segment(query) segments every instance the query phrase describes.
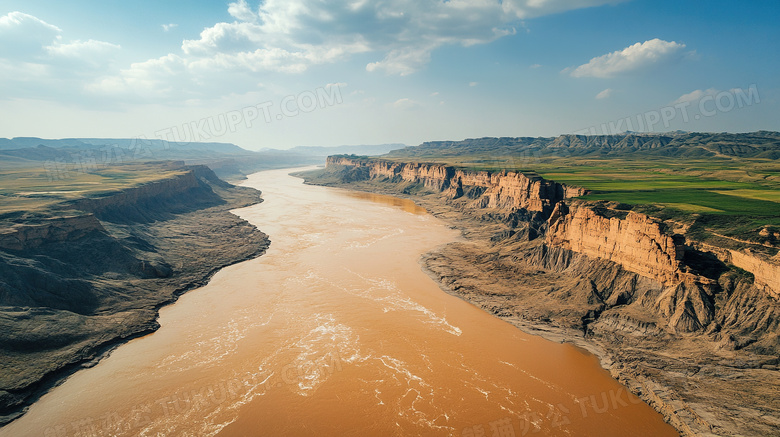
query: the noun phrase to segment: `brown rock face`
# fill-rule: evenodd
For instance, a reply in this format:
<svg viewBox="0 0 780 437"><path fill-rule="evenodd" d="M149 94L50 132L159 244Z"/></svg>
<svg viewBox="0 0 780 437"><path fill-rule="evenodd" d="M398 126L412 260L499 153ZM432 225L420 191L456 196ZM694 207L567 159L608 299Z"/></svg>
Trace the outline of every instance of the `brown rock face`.
<svg viewBox="0 0 780 437"><path fill-rule="evenodd" d="M766 259L757 254L751 252L747 250L743 251L729 250L729 256L728 260L734 265L752 273L755 279L754 283L758 288L762 289L776 299L780 300L780 263L770 259Z"/></svg>
<svg viewBox="0 0 780 437"><path fill-rule="evenodd" d="M683 236L667 234L664 223L641 213L609 210L590 203L576 202L570 208L564 200L586 194L585 189L513 172L466 171L439 164L407 163L375 159L359 159L341 156L328 157L328 167L334 170L348 169L353 181L374 180L396 183L416 183L451 198L473 199L464 207L479 209L493 209L506 213L522 209L538 212L548 217L545 243L551 247L556 247L597 259L613 262L625 270L655 281L660 293L643 304L665 320L671 330L679 332L691 332L705 330L716 319L715 300L720 289L717 280L692 273L691 268L683 263L686 252ZM754 275L756 288L777 300L780 295L780 262L763 258L753 253L711 247L699 249L698 253L713 252L723 261L748 271Z"/></svg>
<svg viewBox="0 0 780 437"><path fill-rule="evenodd" d="M683 265L684 247L682 238L666 234L662 223L646 215L630 211L624 218L604 216L590 206L567 207L564 203L559 202L548 221L547 244L589 256L612 261L626 270L657 281L662 287L660 294L651 302L646 302L647 307L667 321L668 327L677 332L695 332L705 328L715 319L714 295L717 288L714 280L688 273Z"/></svg>
<svg viewBox="0 0 780 437"><path fill-rule="evenodd" d="M172 197L183 193L199 186L195 168L193 165L190 170L180 175L121 190L102 197L80 199L64 205L65 207L83 211L93 212L98 214L110 208L121 208L137 204L148 199Z"/></svg>
<svg viewBox="0 0 780 437"><path fill-rule="evenodd" d="M709 244L701 243L696 243L697 250L711 253L725 263L731 264L737 267L753 274L755 287L764 292L776 300L780 300L780 253L773 258L769 258L753 251L746 249L740 251L718 247Z"/></svg>
<svg viewBox="0 0 780 437"><path fill-rule="evenodd" d="M680 263L684 252L682 242L663 232L661 223L643 214L629 212L625 219L604 217L589 207L574 207L570 209L561 202L556 207L549 220L549 228L547 238L549 244L562 247L579 253L612 261L620 265L627 270L655 280L664 285L672 285L680 282Z"/></svg>
<svg viewBox="0 0 780 437"><path fill-rule="evenodd" d="M106 231L99 221L91 214L77 216L53 218L37 224L19 224L5 230L0 235L0 249L7 250L23 250L36 248L47 242L68 241L74 240L82 237L93 231Z"/></svg>
<svg viewBox="0 0 780 437"><path fill-rule="evenodd" d="M453 198L467 196L474 199L472 206L478 208L516 209L523 208L528 210L549 213L558 202L566 198L584 195L586 190L579 187L569 186L534 176L530 176L520 173L503 171L494 173L486 171L467 171L440 164L404 163L376 159L364 160L340 156L328 157L327 164L330 168L341 166L356 169L366 169L363 173L365 179L376 179L385 178L395 182L404 182L419 183L429 189L446 193Z"/></svg>

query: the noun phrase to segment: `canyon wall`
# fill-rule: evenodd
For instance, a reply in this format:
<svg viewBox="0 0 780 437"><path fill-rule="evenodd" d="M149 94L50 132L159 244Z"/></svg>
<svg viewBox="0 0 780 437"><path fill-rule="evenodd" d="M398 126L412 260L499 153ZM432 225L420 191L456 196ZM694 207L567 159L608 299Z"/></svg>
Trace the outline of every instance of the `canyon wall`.
<svg viewBox="0 0 780 437"><path fill-rule="evenodd" d="M466 197L472 199L466 206L470 208L494 208L508 213L518 209L541 212L547 220L546 243L589 256L612 261L625 269L656 281L668 290L659 302L663 313L679 322L687 317L679 314L680 305L685 303L694 294L706 295L716 281L691 272L683 261L686 248L684 236L667 234L664 224L641 213L609 210L584 202L563 202L567 199L588 194L586 189L554 182L539 177L504 171L496 172L464 170L441 164L412 163L375 159L364 159L345 156L328 157L327 169L337 172L346 169L352 172L350 180L382 180L420 184L431 190L441 192L451 199ZM748 271L755 276L755 285L776 299L780 298L780 262L749 252L710 247L697 250L713 253L724 262ZM694 311L700 314L701 324L711 319L711 310ZM687 323L693 330L699 323ZM566 203L577 204L570 207Z"/></svg>
<svg viewBox="0 0 780 437"><path fill-rule="evenodd" d="M731 264L750 273L754 276L754 283L757 288L761 289L776 299L780 301L780 252L773 259L754 252L749 249L737 250L718 247L708 244L698 242L695 246L697 250L713 253L720 260L725 263Z"/></svg>
<svg viewBox="0 0 780 437"><path fill-rule="evenodd" d="M0 229L0 250L22 250L33 249L50 242L72 241L83 237L93 231L106 232L95 214L99 216L109 210L120 210L150 202L182 195L193 189L201 188L198 177L218 179L206 166L182 166L182 173L171 177L124 189L106 193L100 197L84 198L64 203L57 207L61 210L75 210L82 213L69 213L60 217L41 219L34 223L19 223Z"/></svg>
<svg viewBox="0 0 780 437"><path fill-rule="evenodd" d="M627 270L655 280L664 285L673 285L681 280L681 263L684 253L683 239L679 236L673 237L664 233L663 224L648 216L630 211L625 218L613 217L609 218L599 214L591 207L569 207L563 203L558 203L548 221L549 228L546 236L549 244L587 255L615 262Z"/></svg>
<svg viewBox="0 0 780 437"><path fill-rule="evenodd" d="M136 205L146 200L171 197L185 192L190 189L200 187L194 169L190 167L185 171L178 175L137 186L107 193L103 196L80 199L62 204L62 209L72 209L100 214L110 208L121 208Z"/></svg>
<svg viewBox="0 0 780 437"><path fill-rule="evenodd" d="M93 231L106 231L94 215L90 214L80 215L47 219L35 224L18 224L0 230L0 250L23 250L36 248L47 242L71 241L85 236Z"/></svg>
<svg viewBox="0 0 780 437"><path fill-rule="evenodd" d="M450 198L459 198L465 196L474 200L472 206L479 208L517 209L522 208L549 214L557 203L564 199L583 195L587 192L585 189L549 181L537 176L529 176L521 173L501 171L497 172L463 170L442 164L406 163L376 159L366 160L340 156L328 157L327 164L330 169L341 167L362 170L353 173L353 179L387 179L394 182L407 182L420 184L429 189L446 193Z"/></svg>
<svg viewBox="0 0 780 437"><path fill-rule="evenodd" d="M780 300L780 263L777 256L772 260L761 257L748 250L738 251L729 249L729 261L734 265L753 274L755 285L771 295L776 299Z"/></svg>

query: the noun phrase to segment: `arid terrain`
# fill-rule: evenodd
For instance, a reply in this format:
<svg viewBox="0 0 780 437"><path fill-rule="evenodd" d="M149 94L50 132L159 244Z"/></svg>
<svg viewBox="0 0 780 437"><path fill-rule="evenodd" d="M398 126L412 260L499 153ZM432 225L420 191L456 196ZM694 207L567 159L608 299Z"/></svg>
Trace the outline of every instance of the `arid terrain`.
<svg viewBox="0 0 780 437"><path fill-rule="evenodd" d="M157 330L157 311L186 291L202 285L221 267L262 254L269 245L267 236L251 225L232 214L228 210L261 202L260 191L234 186L221 180L206 166L186 166L179 162L119 164L98 172L76 173L72 178L56 181L59 189L47 188L48 194L36 187L53 187L53 183L30 173L30 169L16 169L3 188L4 206L0 236L0 373L0 423L11 421L42 393L79 368L90 366L107 351L122 341Z"/></svg>
<svg viewBox="0 0 780 437"><path fill-rule="evenodd" d="M657 410L684 435L774 435L780 428L780 405L775 394L780 390L778 353L780 346L779 262L772 224L736 230L741 238L712 232L686 233L702 217L672 206L609 201L609 192L590 201L588 184L570 185L547 180L536 174L502 169L487 170L435 163L413 157L415 153L430 153L428 159L438 155L425 145L391 153L388 158L330 157L326 169L302 175L311 183L408 197L462 231L466 241L447 245L423 257L422 265L446 290L534 334L579 345L598 355L604 367ZM735 224L756 221L775 224L778 219L778 205L769 203L769 209L742 213L729 219ZM751 161L753 166L768 166L769 178L753 189L774 192L776 163L771 159ZM720 164L736 166L745 158L733 153ZM766 154L779 149L773 139L763 146ZM655 153L673 153L680 148L653 147ZM466 155L460 151L438 156L450 160ZM717 185L718 177L703 177L702 184ZM705 152L714 145L705 141L699 145ZM644 163L644 171L651 172L655 162ZM556 171L565 175L570 168L558 166ZM552 168L557 164L552 158L544 164ZM646 214L653 210L666 220ZM669 139L649 138L658 143Z"/></svg>

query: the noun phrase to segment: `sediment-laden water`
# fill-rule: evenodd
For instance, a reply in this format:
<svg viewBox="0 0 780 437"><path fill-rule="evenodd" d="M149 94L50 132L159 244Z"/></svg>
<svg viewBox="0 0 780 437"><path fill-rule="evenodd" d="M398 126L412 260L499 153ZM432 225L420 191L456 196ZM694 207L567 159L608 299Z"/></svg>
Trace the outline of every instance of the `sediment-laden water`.
<svg viewBox="0 0 780 437"><path fill-rule="evenodd" d="M396 198L306 185L282 170L253 174L245 184L263 190L265 203L234 211L269 235L273 243L265 256L221 270L206 287L190 292L160 313L161 330L122 346L93 368L79 372L36 402L25 416L0 430L0 436L213 435L321 436L426 435L498 436L549 435L594 436L677 436L655 411L630 394L599 367L597 358L572 346L558 344L531 336L461 300L443 293L418 265L420 254L458 238L455 232L411 202Z"/></svg>

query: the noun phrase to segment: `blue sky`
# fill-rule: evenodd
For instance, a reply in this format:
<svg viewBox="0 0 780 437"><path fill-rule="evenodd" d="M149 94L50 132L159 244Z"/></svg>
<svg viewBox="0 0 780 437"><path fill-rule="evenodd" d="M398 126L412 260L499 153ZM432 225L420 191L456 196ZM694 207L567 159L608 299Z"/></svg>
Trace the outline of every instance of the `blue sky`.
<svg viewBox="0 0 780 437"><path fill-rule="evenodd" d="M395 1L243 0L218 2L160 1L113 2L5 0L0 7L0 137L133 137L232 142L251 149L313 145L404 143L487 136L552 136L564 133L614 133L618 131L731 131L780 130L780 58L778 54L780 1L506 0Z"/></svg>

